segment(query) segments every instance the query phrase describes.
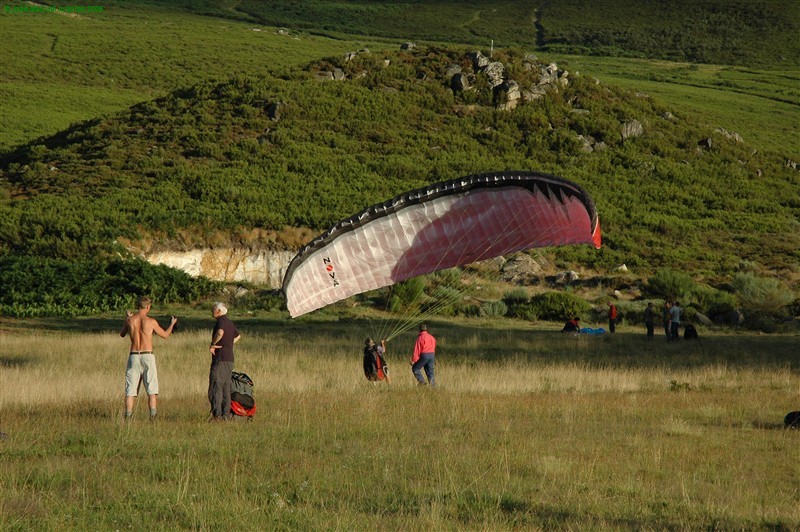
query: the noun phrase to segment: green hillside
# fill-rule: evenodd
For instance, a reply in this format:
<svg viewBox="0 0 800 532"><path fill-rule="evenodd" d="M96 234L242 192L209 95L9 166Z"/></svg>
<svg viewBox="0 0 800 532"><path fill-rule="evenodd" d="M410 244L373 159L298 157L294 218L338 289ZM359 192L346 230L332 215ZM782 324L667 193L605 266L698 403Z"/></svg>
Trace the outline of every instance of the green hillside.
<svg viewBox="0 0 800 532"><path fill-rule="evenodd" d="M23 1L8 2L0 11L0 119L0 151L73 125L211 78L225 79L236 73L256 75L295 68L317 58L363 48L375 51L394 47L403 41L465 43L489 53L493 41L497 49L518 46L573 70L578 69L603 80L646 91L687 112L700 112L709 123L739 132L756 149L777 149L797 154L800 97L799 8L792 0L761 3L730 0L697 3L645 2L634 5L616 0L593 2L590 10L575 0L540 2L393 2L369 1L337 2L200 2L109 0L98 13L71 14L14 12L13 8L34 9ZM726 52L689 60L680 45L688 41L697 49ZM654 58L668 58L681 63L660 63Z"/></svg>
<svg viewBox="0 0 800 532"><path fill-rule="evenodd" d="M756 47L745 21L758 11L767 22L775 19L776 4L708 3L703 21L737 20L737 38L687 25L706 50L747 48L746 61L772 61L765 70L632 59L628 56L675 58L676 42L661 35L661 55L641 44L650 33L643 15L632 16L625 39L591 44L585 35L610 26L596 15L578 17L580 2L562 1L539 7L518 3L255 2L187 3L110 2L103 13L70 17L53 14L0 14L0 25L16 38L3 41L4 68L0 108L6 125L0 142L0 249L7 271L31 271L31 260L46 260L54 273L76 261L118 257L124 243L147 239L172 248L229 244L257 247L292 247L300 244L285 227L319 229L407 189L476 172L512 169L535 170L561 175L582 184L597 201L605 238L601 252L582 248L550 250L556 262L608 272L624 262L640 280L665 267L688 272L695 278L723 288L741 270L778 278L797 288L800 244L797 123L800 116L795 28L798 9L788 4L773 32ZM506 76L524 91L538 86L543 67L556 60L568 85L555 85L511 110L501 109L507 90L492 88L466 55L477 48L506 66ZM455 63L473 78L473 90L453 91L447 69ZM685 11L678 4L661 14L672 21L698 16L697 6ZM641 135L623 139L622 128L635 122L642 125ZM345 81L319 81L319 74L339 68ZM473 46L425 44L426 40L477 43ZM607 1L608 13L622 13L623 3ZM416 48L400 53L399 42L417 41ZM618 57L559 55L577 51ZM691 60L740 61L709 55ZM564 27L583 28L564 37ZM362 50L349 62L344 53Z"/></svg>
<svg viewBox="0 0 800 532"><path fill-rule="evenodd" d="M1 223L5 252L68 258L106 246L119 237L134 239L161 235L175 240L179 228L193 228L198 245L210 231L240 232L248 228L278 229L286 225L321 229L362 208L412 187L480 171L523 168L559 174L583 184L597 200L606 234L606 249L580 257L591 265L607 267L622 263L648 270L668 265L724 275L736 270L741 259L782 270L795 262L797 197L778 193L795 187L796 174L779 154L759 153L688 116L679 115L650 98L599 84L589 76L575 76L567 87L508 111L496 109L495 95L478 76L478 91L454 92L444 74L452 62L470 68L465 51L422 49L404 53L362 53L353 61L331 58L290 77L242 77L223 82L206 82L20 148L3 158L7 215ZM498 54L523 87L536 83L542 64L531 70L520 52ZM318 82L316 71L341 68L349 79L341 82ZM644 135L623 141L621 127L634 119L643 125ZM587 153L584 138L602 146ZM280 118L269 117L272 105L279 105ZM711 148L702 148L697 143L711 137Z"/></svg>
<svg viewBox="0 0 800 532"><path fill-rule="evenodd" d="M252 0L232 3L196 2L186 7L194 12L252 20L271 26L282 26L335 34L353 34L398 39L455 42L485 46L492 41L500 47L536 47L541 51L594 55L659 58L670 60L754 66L772 62L795 67L800 63L800 41L786 37L800 33L800 4L791 0L763 1L729 0L709 0L702 2L690 0L646 0L635 2L624 0L554 0L545 2L481 0L434 2L406 1L286 1L260 2Z"/></svg>

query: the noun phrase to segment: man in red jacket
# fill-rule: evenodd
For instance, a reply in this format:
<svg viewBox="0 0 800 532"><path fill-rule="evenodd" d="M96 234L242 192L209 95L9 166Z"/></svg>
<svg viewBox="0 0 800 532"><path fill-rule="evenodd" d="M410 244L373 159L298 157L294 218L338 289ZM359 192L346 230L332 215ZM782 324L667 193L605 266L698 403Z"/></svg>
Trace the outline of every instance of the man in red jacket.
<svg viewBox="0 0 800 532"><path fill-rule="evenodd" d="M434 337L427 332L427 326L424 324L420 324L418 337L414 347L414 351L411 360L412 372L420 385L426 384L421 372L423 367L430 386L435 386L434 370L436 341Z"/></svg>

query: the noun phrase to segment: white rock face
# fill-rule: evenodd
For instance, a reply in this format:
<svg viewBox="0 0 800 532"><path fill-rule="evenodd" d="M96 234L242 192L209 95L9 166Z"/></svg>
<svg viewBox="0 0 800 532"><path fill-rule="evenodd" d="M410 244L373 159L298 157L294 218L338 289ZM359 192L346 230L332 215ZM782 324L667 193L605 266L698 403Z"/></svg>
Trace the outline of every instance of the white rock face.
<svg viewBox="0 0 800 532"><path fill-rule="evenodd" d="M169 251L146 253L143 258L152 264L161 264L181 270L195 277L202 275L213 280L232 282L243 281L266 285L274 289L281 287L282 280L288 266L296 252L292 251L253 251L245 249L196 249L189 251Z"/></svg>

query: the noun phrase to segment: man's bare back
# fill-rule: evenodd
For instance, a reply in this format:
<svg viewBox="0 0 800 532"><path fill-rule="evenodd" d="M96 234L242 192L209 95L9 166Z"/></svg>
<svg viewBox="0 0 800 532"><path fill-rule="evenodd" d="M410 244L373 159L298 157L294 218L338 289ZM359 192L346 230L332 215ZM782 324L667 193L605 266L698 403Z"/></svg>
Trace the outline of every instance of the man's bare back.
<svg viewBox="0 0 800 532"><path fill-rule="evenodd" d="M129 334L131 342L131 352L149 352L153 351L152 336L154 332L159 336L166 339L171 333L177 320L177 317L172 316L170 325L166 331L162 328L154 318L147 316L150 309L150 304L143 308L134 313L127 311L127 317L119 335L123 337Z"/></svg>

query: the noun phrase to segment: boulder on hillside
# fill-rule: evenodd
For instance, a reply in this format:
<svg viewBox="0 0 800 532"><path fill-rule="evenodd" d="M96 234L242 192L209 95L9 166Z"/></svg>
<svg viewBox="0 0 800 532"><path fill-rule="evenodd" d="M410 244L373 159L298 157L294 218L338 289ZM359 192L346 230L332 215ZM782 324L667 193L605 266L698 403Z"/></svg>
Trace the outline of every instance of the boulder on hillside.
<svg viewBox="0 0 800 532"><path fill-rule="evenodd" d="M701 139L698 143L698 147L704 149L708 149L712 148L713 144L713 140L709 137L707 138Z"/></svg>
<svg viewBox="0 0 800 532"><path fill-rule="evenodd" d="M558 81L558 68L556 63L551 63L545 66L541 66L540 71L539 85L554 84Z"/></svg>
<svg viewBox="0 0 800 532"><path fill-rule="evenodd" d="M500 85L495 96L497 99L497 108L505 110L513 110L519 102L521 95L519 85L516 81L510 80Z"/></svg>
<svg viewBox="0 0 800 532"><path fill-rule="evenodd" d="M736 132L732 132L727 130L723 128L716 128L714 132L720 133L724 137L731 140L735 141L737 143L743 143L744 141L742 137Z"/></svg>
<svg viewBox="0 0 800 532"><path fill-rule="evenodd" d="M641 123L637 120L633 119L623 123L621 129L621 135L623 140L640 136L644 133L643 127Z"/></svg>
<svg viewBox="0 0 800 532"><path fill-rule="evenodd" d="M469 90L471 87L471 83L469 74L461 72L454 75L451 80L451 89L455 92L461 92Z"/></svg>
<svg viewBox="0 0 800 532"><path fill-rule="evenodd" d="M580 277L578 273L570 270L571 271L563 271L556 274L555 279L555 284L568 284L577 281Z"/></svg>
<svg viewBox="0 0 800 532"><path fill-rule="evenodd" d="M547 92L546 87L542 86L534 86L529 89L522 92L522 96L523 100L527 102L543 98Z"/></svg>
<svg viewBox="0 0 800 532"><path fill-rule="evenodd" d="M276 121L280 120L282 111L285 104L282 102L276 102L268 105L266 109L267 115L271 120Z"/></svg>
<svg viewBox="0 0 800 532"><path fill-rule="evenodd" d="M577 139L579 143L579 151L583 153L590 153L594 151L593 144L594 139L590 136L577 135Z"/></svg>
<svg viewBox="0 0 800 532"><path fill-rule="evenodd" d="M462 72L461 66L457 64L449 64L445 72L444 77L446 80L450 80L456 75Z"/></svg>
<svg viewBox="0 0 800 532"><path fill-rule="evenodd" d="M504 262L500 269L501 276L504 281L525 284L530 283L532 280L540 278L544 273L543 266L526 253L518 253Z"/></svg>
<svg viewBox="0 0 800 532"><path fill-rule="evenodd" d="M743 313L739 310L731 310L728 314L719 316L717 319L722 323L726 323L730 325L737 326L742 325L745 321L745 317Z"/></svg>
<svg viewBox="0 0 800 532"><path fill-rule="evenodd" d="M711 319L703 314L699 312L696 312L693 318L694 320L703 325L709 326L713 323Z"/></svg>

